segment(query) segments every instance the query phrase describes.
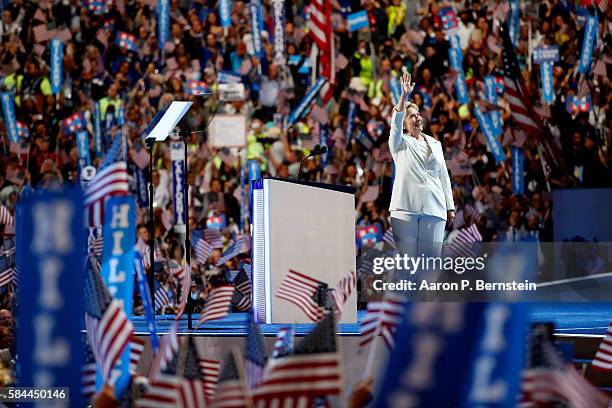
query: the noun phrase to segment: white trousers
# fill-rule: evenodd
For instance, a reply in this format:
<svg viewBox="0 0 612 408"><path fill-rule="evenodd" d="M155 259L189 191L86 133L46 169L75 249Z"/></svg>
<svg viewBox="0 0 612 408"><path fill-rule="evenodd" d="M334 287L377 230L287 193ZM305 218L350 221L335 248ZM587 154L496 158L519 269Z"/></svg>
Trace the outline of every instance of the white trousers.
<svg viewBox="0 0 612 408"><path fill-rule="evenodd" d="M390 220L395 241L397 248L399 254L405 254L412 257L417 257L422 255L435 257L440 255L444 236L446 221L438 217L421 214L410 214L392 211Z"/></svg>

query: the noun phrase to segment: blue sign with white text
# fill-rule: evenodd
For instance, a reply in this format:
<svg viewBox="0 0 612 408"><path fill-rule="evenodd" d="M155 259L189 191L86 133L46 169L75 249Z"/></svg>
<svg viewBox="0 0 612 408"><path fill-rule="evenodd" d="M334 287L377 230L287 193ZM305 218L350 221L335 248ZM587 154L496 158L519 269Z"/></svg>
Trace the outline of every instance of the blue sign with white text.
<svg viewBox="0 0 612 408"><path fill-rule="evenodd" d="M82 298L84 285L83 262L85 240L82 209L83 197L79 190L66 190L58 192L47 191L27 197L23 203L22 216L18 218L18 242L24 243L17 248L20 269L25 276L21 279L20 298L28 300L19 303L18 347L19 361L19 386L46 389L50 387L70 387L70 406L82 406L80 389L81 385L82 354L81 349L81 324L84 314Z"/></svg>

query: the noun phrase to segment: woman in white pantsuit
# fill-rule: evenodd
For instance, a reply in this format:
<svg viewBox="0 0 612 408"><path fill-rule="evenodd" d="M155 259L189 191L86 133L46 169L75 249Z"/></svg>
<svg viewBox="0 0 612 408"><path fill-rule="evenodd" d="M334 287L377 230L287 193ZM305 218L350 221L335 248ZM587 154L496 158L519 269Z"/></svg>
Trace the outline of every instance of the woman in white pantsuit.
<svg viewBox="0 0 612 408"><path fill-rule="evenodd" d="M412 103L406 104L406 100L416 85L410 82L410 75L406 74L401 79L401 94L398 102L393 111L389 141L389 146L395 165L395 176L390 205L391 223L397 248L400 253L412 256L439 256L444 235L445 224L454 222L455 212L450 182L440 142L422 133L423 121L417 105Z"/></svg>

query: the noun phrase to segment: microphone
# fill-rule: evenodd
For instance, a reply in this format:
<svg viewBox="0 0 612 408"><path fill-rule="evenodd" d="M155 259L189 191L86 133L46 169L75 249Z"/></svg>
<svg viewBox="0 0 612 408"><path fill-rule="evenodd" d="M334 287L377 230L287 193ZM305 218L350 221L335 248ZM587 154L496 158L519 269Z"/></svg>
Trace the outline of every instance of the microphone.
<svg viewBox="0 0 612 408"><path fill-rule="evenodd" d="M308 158L313 157L327 153L328 149L326 145L322 145L316 144L313 149L308 156L305 157L300 163L298 174L296 180L299 180L300 178L302 166L303 164Z"/></svg>

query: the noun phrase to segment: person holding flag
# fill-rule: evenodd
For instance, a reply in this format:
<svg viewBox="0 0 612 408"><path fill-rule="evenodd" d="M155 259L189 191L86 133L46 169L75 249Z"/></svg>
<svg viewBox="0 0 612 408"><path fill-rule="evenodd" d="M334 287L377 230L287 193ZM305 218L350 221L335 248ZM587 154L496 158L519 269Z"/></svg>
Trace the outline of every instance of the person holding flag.
<svg viewBox="0 0 612 408"><path fill-rule="evenodd" d="M404 74L400 79L401 91L398 102L393 111L389 141L389 146L395 166L395 176L390 204L392 230L399 253L417 255L439 255L444 235L445 224L454 222L455 212L450 181L440 141L423 133L423 119L420 114L418 105L411 103L406 104L406 100L415 87L409 74Z"/></svg>

